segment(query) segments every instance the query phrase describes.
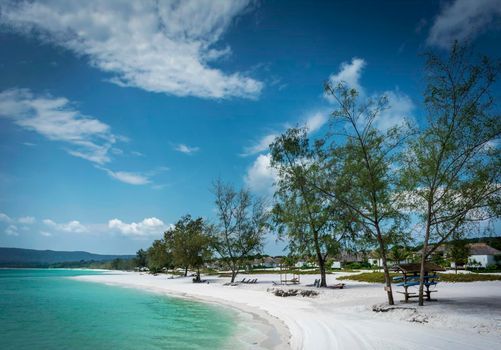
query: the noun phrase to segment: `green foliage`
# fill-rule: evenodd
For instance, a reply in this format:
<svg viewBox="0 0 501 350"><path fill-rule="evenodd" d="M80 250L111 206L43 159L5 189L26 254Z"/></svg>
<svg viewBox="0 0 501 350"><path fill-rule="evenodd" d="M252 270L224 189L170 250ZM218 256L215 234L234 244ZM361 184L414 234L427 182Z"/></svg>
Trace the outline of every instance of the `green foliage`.
<svg viewBox="0 0 501 350"><path fill-rule="evenodd" d="M268 232L270 215L263 200L257 197L253 197L249 191L244 189L237 191L231 185L223 183L220 179L214 183L213 189L218 219L216 224L211 226L209 230L212 248L218 253L224 263L228 265L232 272L232 282L233 282L240 268L245 262L249 256L260 252L262 248L264 240L264 235Z"/></svg>
<svg viewBox="0 0 501 350"><path fill-rule="evenodd" d="M370 264L367 262L352 262L343 265L343 269L357 270L362 269L370 269L372 268Z"/></svg>
<svg viewBox="0 0 501 350"><path fill-rule="evenodd" d="M136 252L136 256L135 260L136 266L141 267L146 267L147 265L147 253L145 250L141 249L140 249Z"/></svg>
<svg viewBox="0 0 501 350"><path fill-rule="evenodd" d="M165 233L165 239L171 250L173 265L183 267L187 270L190 267L198 270L211 256L210 244L211 242L210 238L206 233L206 226L202 218L192 219L190 215L185 215L176 223L174 227Z"/></svg>
<svg viewBox="0 0 501 350"><path fill-rule="evenodd" d="M328 169L326 192L340 204L345 212L344 218L345 226L357 236L377 245L380 253L387 281L388 302L393 305L393 298L387 263L387 248L393 243L404 243L408 237L405 227L408 218L401 209L405 192L399 191L399 181L397 164L403 145L411 130L408 125L395 126L384 130L376 126L378 116L388 107L388 99L384 96L363 100L355 90L342 83L335 85L327 83L324 89L327 95L337 102L338 108L332 112L333 122L338 125L332 132L333 136L331 144L326 153L326 169ZM345 142L338 146L339 139Z"/></svg>
<svg viewBox="0 0 501 350"><path fill-rule="evenodd" d="M150 271L155 272L160 272L163 268L167 268L172 267L172 255L171 250L164 239L159 240L155 240L152 245L147 251L147 264Z"/></svg>
<svg viewBox="0 0 501 350"><path fill-rule="evenodd" d="M389 259L394 262L397 263L401 261L403 261L409 258L411 254L410 250L407 247L396 244L394 245L393 245L389 252Z"/></svg>
<svg viewBox="0 0 501 350"><path fill-rule="evenodd" d="M446 59L434 53L428 53L426 66L428 82L425 93L425 103L429 114L427 127L419 132L418 137L409 144L402 172L402 178L413 200L409 202L411 209L419 213L424 227L424 240L426 246L429 239L440 242L435 247L453 237L469 230L474 223L498 216L501 212L501 200L500 195L501 185L501 153L499 147L493 147L492 143L501 136L501 119L492 94L496 77L501 67L500 63L493 63L486 57L476 60L468 49L456 43ZM428 255L434 253L432 249L424 252Z"/></svg>
<svg viewBox="0 0 501 350"><path fill-rule="evenodd" d="M272 212L274 221L280 238L287 238L288 246L291 254L313 256L320 267L321 277L321 286L326 286L325 273L325 262L328 256L339 252L340 242L349 232L338 217L341 210L335 207L334 201L326 199L323 193L318 187L319 183L323 181L324 175L318 149L310 147L306 129L291 128L281 135L270 145L271 155L271 165L276 171L278 175L275 194L275 205Z"/></svg>
<svg viewBox="0 0 501 350"><path fill-rule="evenodd" d="M455 240L450 244L450 248L448 251L448 256L450 260L454 263L456 267L466 265L468 262L468 258L470 254L470 250L467 241L463 240Z"/></svg>
<svg viewBox="0 0 501 350"><path fill-rule="evenodd" d="M472 273L470 274L438 274L441 282L467 282L490 281L497 281L501 280L501 276L497 275L477 274ZM351 280L360 282L377 283L385 283L384 274L381 272L367 272L369 273L364 273L353 275L337 277L338 280ZM392 273L390 277L399 276L401 274ZM394 281L391 283L399 283Z"/></svg>

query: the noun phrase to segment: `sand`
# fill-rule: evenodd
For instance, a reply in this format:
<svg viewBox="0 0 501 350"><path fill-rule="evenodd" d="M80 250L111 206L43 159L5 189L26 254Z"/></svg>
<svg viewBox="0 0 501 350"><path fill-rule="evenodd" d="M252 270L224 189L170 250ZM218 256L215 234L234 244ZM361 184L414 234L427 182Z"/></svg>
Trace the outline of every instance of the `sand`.
<svg viewBox="0 0 501 350"><path fill-rule="evenodd" d="M269 290L276 287L271 282L279 280L279 274L248 275L238 275L239 280L244 277L258 278L258 283L253 285L223 286L229 279L208 276L209 284L193 284L190 278L170 278L166 275L155 276L142 273L129 272L74 277L79 280L131 287L169 295L187 297L209 302L216 302L239 309L250 316L255 332L245 341L258 343L260 348L275 349L386 349L497 349L501 343L501 281L465 283L441 283L437 286L438 292L433 295L438 301L428 303L420 309L416 303L405 304L397 302L398 306L404 308L385 312L372 312L373 305L384 304L385 294L382 284L375 284L347 281L345 289L340 290L305 287L319 277L315 275L301 275L301 285L278 287L283 289L296 288L313 289L321 292L317 297L305 298L300 296L283 298L274 296ZM336 277L344 273L328 275L328 284L336 284ZM395 293L395 299L399 299L401 295Z"/></svg>

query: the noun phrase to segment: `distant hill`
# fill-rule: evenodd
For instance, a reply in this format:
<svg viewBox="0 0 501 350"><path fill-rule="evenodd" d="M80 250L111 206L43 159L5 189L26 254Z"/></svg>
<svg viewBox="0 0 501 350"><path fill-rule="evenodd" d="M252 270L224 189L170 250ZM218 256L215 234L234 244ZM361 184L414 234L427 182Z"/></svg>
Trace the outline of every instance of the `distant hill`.
<svg viewBox="0 0 501 350"><path fill-rule="evenodd" d="M114 259L130 259L134 257L134 255L105 255L95 254L83 251L65 251L39 250L15 248L4 248L0 247L0 266L7 267L23 267L48 265L60 263L79 262L99 262L110 261Z"/></svg>

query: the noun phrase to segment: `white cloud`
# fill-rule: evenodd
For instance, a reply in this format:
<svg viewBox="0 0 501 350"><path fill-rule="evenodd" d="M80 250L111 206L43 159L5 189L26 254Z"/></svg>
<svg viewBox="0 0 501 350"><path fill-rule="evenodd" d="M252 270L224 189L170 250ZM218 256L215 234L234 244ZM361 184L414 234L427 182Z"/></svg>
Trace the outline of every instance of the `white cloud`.
<svg viewBox="0 0 501 350"><path fill-rule="evenodd" d="M37 221L36 220L35 218L30 216L25 216L27 217L21 217L17 220L20 224L29 225L33 224Z"/></svg>
<svg viewBox="0 0 501 350"><path fill-rule="evenodd" d="M69 221L68 223L57 223L52 220L48 219L46 219L42 221L46 226L50 227L55 230L63 232L76 233L82 233L87 232L89 231L88 227L87 227L76 220Z"/></svg>
<svg viewBox="0 0 501 350"><path fill-rule="evenodd" d="M109 229L117 231L126 236L139 237L144 237L154 235L161 235L167 228L163 221L154 217L146 218L140 222L126 223L118 219L109 220L108 225Z"/></svg>
<svg viewBox="0 0 501 350"><path fill-rule="evenodd" d="M49 232L45 231L40 231L40 234L45 237L49 237L53 235Z"/></svg>
<svg viewBox="0 0 501 350"><path fill-rule="evenodd" d="M10 89L0 93L0 117L11 119L16 124L25 129L37 132L50 140L62 142L66 145L66 151L71 155L85 159L95 163L102 164L109 162L108 151L118 138L110 132L110 127L106 124L93 117L84 115L72 107L70 101L65 98L48 96L50 95L36 96L28 89Z"/></svg>
<svg viewBox="0 0 501 350"><path fill-rule="evenodd" d="M199 147L191 147L184 144L180 144L175 147L176 152L177 151L186 154L192 154L198 151L199 151Z"/></svg>
<svg viewBox="0 0 501 350"><path fill-rule="evenodd" d="M5 233L8 235L13 236L17 236L19 235L17 226L15 225L10 225L6 228Z"/></svg>
<svg viewBox="0 0 501 350"><path fill-rule="evenodd" d="M273 185L278 175L277 174L275 169L270 166L271 156L270 154L260 154L256 159L252 165L249 168L244 178L244 182L249 189L255 192L265 194L271 194L273 190Z"/></svg>
<svg viewBox="0 0 501 350"><path fill-rule="evenodd" d="M430 30L427 42L430 45L448 49L455 40L471 40L477 36L495 22L497 17L501 17L501 0L456 0L445 5L441 12L436 18Z"/></svg>
<svg viewBox="0 0 501 350"><path fill-rule="evenodd" d="M345 62L341 63L338 74L333 74L329 77L329 81L333 86L337 85L342 82L346 84L349 88L353 88L357 90L363 96L364 91L360 83L360 78L363 70L366 65L365 59L356 58L352 58L351 63ZM325 96L329 99L328 95Z"/></svg>
<svg viewBox="0 0 501 350"><path fill-rule="evenodd" d="M260 153L269 149L269 145L274 141L277 136L280 136L277 134L273 133L264 136L256 143L252 146L248 147L245 148L243 154L242 152L242 156L246 156L251 155L258 153Z"/></svg>
<svg viewBox="0 0 501 350"><path fill-rule="evenodd" d="M263 83L239 73L226 73L219 69L210 67L209 63L228 56L231 52L230 48L221 44L221 37L238 16L248 8L249 0L215 1L209 0L157 1L101 1L97 0L75 1L62 1L4 1L0 7L0 23L12 30L28 35L35 35L43 41L58 45L88 58L92 65L112 75L110 81L118 85L138 87L147 91L171 94L179 96L196 96L206 98L257 97L262 89Z"/></svg>
<svg viewBox="0 0 501 350"><path fill-rule="evenodd" d="M398 91L387 91L382 94L388 98L388 108L380 113L375 119L374 124L379 130L386 130L392 127L404 124L406 120L411 121L414 119L413 114L415 106L411 98L407 95L402 93Z"/></svg>
<svg viewBox="0 0 501 350"><path fill-rule="evenodd" d="M151 181L148 175L134 172L118 171L113 171L109 169L101 167L96 166L97 168L102 170L106 172L109 176L121 182L133 185L142 185L149 184Z"/></svg>
<svg viewBox="0 0 501 350"><path fill-rule="evenodd" d="M269 150L269 145L274 142L275 138L279 136L279 133L271 133L264 136L255 143L254 145L244 148L244 152L240 156L248 156L263 152ZM313 113L303 120L300 124L304 125L308 129L308 133L313 133L319 130L328 120L328 114L321 112ZM291 127L288 123L285 128Z"/></svg>
<svg viewBox="0 0 501 350"><path fill-rule="evenodd" d="M1 222L10 223L14 220L4 213L0 213L0 220Z"/></svg>
<svg viewBox="0 0 501 350"><path fill-rule="evenodd" d="M317 131L328 121L328 117L327 113L324 113L318 112L311 115L311 116L306 119L305 123L306 129L307 127L309 133L313 133Z"/></svg>

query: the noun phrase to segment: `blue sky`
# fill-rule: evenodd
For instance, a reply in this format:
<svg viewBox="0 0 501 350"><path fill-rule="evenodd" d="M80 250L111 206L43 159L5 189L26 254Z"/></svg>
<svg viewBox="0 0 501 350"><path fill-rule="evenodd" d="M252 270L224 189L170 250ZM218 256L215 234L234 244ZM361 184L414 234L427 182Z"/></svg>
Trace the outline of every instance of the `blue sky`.
<svg viewBox="0 0 501 350"><path fill-rule="evenodd" d="M313 135L323 128L333 106L322 96L322 83L328 79L346 81L367 95L386 93L392 107L377 122L382 129L407 117L422 123L423 58L420 54L429 49L445 51L454 39L470 40L479 52L499 57L501 0L401 1L334 1L313 3L301 1L138 1L49 1L15 2L0 0L0 246L64 250L85 250L100 253L132 253L147 246L184 213L210 218L214 217L211 184L217 177L265 196L272 192L273 173L268 167L267 143L288 126L307 123ZM278 255L282 246L269 239L265 250Z"/></svg>

